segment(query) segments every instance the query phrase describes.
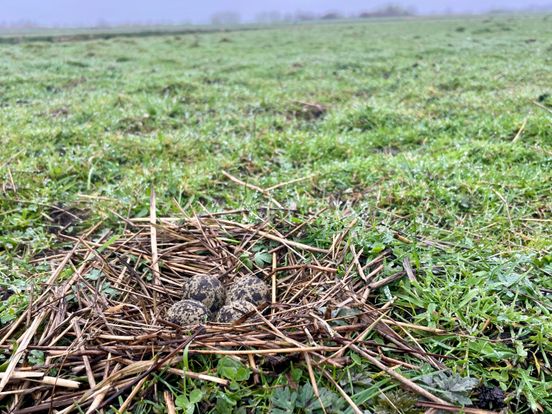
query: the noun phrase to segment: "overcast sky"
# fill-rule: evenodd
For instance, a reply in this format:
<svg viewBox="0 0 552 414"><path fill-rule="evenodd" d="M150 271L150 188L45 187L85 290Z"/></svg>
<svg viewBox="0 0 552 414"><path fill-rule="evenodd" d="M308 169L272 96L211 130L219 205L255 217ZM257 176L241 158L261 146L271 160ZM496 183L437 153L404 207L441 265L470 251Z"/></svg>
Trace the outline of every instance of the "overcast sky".
<svg viewBox="0 0 552 414"><path fill-rule="evenodd" d="M244 20L250 20L262 12L277 10L282 13L294 13L298 11L324 12L330 10L338 10L346 14L362 10L369 10L390 2L406 6L413 6L419 13L441 13L445 11L464 12L480 12L495 8L517 8L533 5L537 6L552 5L552 0L403 0L389 0L385 1L375 0L304 0L0 0L0 23L14 23L29 21L43 25L94 25L101 22L114 24L127 23L174 23L185 22L206 23L214 13L221 11L238 11Z"/></svg>

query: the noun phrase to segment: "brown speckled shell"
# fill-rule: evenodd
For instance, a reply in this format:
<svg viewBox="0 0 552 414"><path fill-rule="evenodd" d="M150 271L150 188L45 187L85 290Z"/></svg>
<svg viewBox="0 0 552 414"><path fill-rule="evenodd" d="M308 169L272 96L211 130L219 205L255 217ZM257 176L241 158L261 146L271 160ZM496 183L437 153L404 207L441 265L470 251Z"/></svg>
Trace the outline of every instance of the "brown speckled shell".
<svg viewBox="0 0 552 414"><path fill-rule="evenodd" d="M239 301L246 301L256 305L262 304L262 303L267 301L269 297L269 288L267 284L255 276L246 276L239 279L228 289L226 297L226 303L228 304Z"/></svg>
<svg viewBox="0 0 552 414"><path fill-rule="evenodd" d="M221 308L216 316L216 322L223 323L230 323L235 321L239 319L247 313L255 309L255 306L249 302L242 300L225 305Z"/></svg>
<svg viewBox="0 0 552 414"><path fill-rule="evenodd" d="M211 315L210 311L200 302L192 300L180 300L182 301L175 302L169 309L166 316L167 320L175 324L183 326L193 325L205 323Z"/></svg>
<svg viewBox="0 0 552 414"><path fill-rule="evenodd" d="M198 275L186 280L183 287L183 299L188 299L197 301L203 304L213 312L219 309L225 303L225 289L216 276Z"/></svg>

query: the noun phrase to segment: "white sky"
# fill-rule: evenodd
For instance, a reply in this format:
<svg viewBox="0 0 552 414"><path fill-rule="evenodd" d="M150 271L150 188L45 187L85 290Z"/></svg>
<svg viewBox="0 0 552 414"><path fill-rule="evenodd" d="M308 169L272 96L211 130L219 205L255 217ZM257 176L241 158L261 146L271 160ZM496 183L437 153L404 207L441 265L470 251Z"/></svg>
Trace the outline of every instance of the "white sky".
<svg viewBox="0 0 552 414"><path fill-rule="evenodd" d="M293 13L299 11L323 12L330 10L337 10L346 14L368 9L373 9L384 4L391 3L415 7L420 13L441 13L445 11L464 12L480 12L498 8L517 8L549 5L552 9L552 0L417 0L340 0L181 0L0 0L0 23L10 23L30 21L43 25L93 25L99 22L116 23L154 23L158 22L173 23L185 22L204 23L216 12L232 10L238 12L244 20L250 20L263 11L278 11L282 13Z"/></svg>

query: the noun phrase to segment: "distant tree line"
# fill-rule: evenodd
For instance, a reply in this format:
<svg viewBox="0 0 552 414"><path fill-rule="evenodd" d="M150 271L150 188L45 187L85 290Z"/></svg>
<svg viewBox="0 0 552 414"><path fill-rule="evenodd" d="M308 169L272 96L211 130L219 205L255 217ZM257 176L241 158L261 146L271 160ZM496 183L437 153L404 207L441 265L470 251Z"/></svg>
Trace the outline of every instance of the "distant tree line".
<svg viewBox="0 0 552 414"><path fill-rule="evenodd" d="M39 28L40 26L36 23L32 21L28 20L18 20L20 21L10 22L0 22L0 28L7 29L30 29Z"/></svg>
<svg viewBox="0 0 552 414"><path fill-rule="evenodd" d="M241 17L238 12L230 11L224 11L213 14L211 17L211 24L216 25L222 25L226 26L231 25L236 25L241 23Z"/></svg>
<svg viewBox="0 0 552 414"><path fill-rule="evenodd" d="M417 14L413 8L396 5L388 5L372 11L364 11L359 13L357 17L362 18L385 17L392 17L411 16Z"/></svg>
<svg viewBox="0 0 552 414"><path fill-rule="evenodd" d="M411 16L417 14L413 8L405 7L398 5L391 4L372 10L364 10L355 14L350 15L346 15L336 10L329 10L323 13L315 13L307 11L299 11L295 13L287 13L283 14L277 11L264 12L257 15L255 20L259 23L268 24L272 23L302 21L325 20L336 20L348 18L371 18L392 17Z"/></svg>

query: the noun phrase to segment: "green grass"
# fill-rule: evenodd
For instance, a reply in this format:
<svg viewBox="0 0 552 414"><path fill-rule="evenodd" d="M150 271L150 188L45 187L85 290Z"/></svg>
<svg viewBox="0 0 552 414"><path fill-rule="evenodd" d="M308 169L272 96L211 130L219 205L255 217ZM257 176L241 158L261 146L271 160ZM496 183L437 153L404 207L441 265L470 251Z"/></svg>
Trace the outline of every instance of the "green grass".
<svg viewBox="0 0 552 414"><path fill-rule="evenodd" d="M267 205L263 196L227 181L221 170L263 187L314 174L314 178L277 189L273 196L283 204L307 211L331 206L311 227L309 242L328 245L332 233L343 228L354 216L361 219L354 229L355 242L374 254L391 246L398 260L410 256L418 275L417 282L399 281L381 294L381 302L395 296L394 318L450 331L450 336L426 336L422 343L428 351L447 355L446 364L455 372L504 389L512 413L552 412L551 319L552 129L552 17L536 15L309 24L260 30L64 42L39 42L0 45L0 242L0 284L17 292L0 306L0 318L4 324L25 306L27 289L50 269L29 263L36 254L61 244L49 230L55 205L87 213L80 228L101 218L117 226L113 211L132 216L148 214L149 185L156 185L160 214L178 215L177 203L194 211ZM290 374L298 384L308 384L308 378L300 365L276 378L262 378L262 386L251 386L243 371L226 393L200 383L168 384L178 396L200 386L204 406L217 412L244 412L247 406L266 413L274 390L287 383ZM365 410L382 410L380 392L392 393L394 383L360 360L334 376ZM306 116L297 101L324 105L328 111L320 118ZM161 402L144 402L135 412L161 411ZM195 359L189 363L201 371L214 362ZM414 242L409 244L396 239L397 232ZM322 377L319 384L333 389Z"/></svg>

